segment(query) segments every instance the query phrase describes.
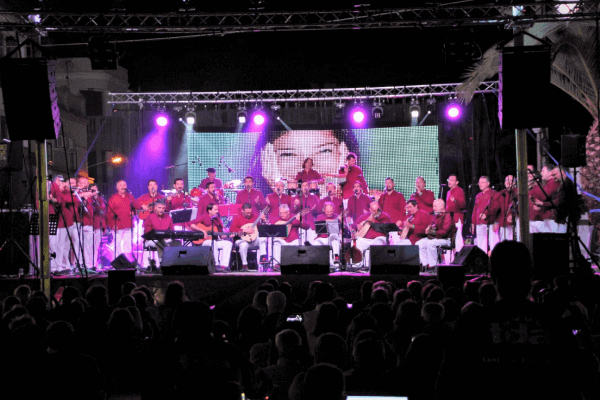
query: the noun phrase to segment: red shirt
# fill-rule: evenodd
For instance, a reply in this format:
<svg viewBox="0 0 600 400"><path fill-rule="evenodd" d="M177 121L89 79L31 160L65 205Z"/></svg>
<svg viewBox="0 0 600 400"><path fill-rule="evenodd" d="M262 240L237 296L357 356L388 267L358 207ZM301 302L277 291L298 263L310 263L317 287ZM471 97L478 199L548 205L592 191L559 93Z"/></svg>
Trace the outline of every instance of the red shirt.
<svg viewBox="0 0 600 400"><path fill-rule="evenodd" d="M84 226L93 226L94 223L94 219L97 218L97 214L95 214L95 209L94 211L93 203L91 197L90 197L86 199L83 199L86 205L87 212L84 211L82 215L82 221Z"/></svg>
<svg viewBox="0 0 600 400"><path fill-rule="evenodd" d="M62 216L59 216L58 228L63 228L72 226L75 222L75 208L80 204L78 201L68 188L66 191L60 192L60 201L62 212ZM77 222L81 222L80 218L78 218Z"/></svg>
<svg viewBox="0 0 600 400"><path fill-rule="evenodd" d="M116 222L117 230L132 228L131 213L132 206L135 209L141 209L141 206L131 193L128 193L123 196L117 193L110 197L108 203L109 207L107 209L107 222L112 230L115 228L115 216L117 217Z"/></svg>
<svg viewBox="0 0 600 400"><path fill-rule="evenodd" d="M206 186L209 182L213 182L215 184L215 188L218 189L223 188L223 185L222 180L218 179L220 178L215 178L215 180L213 181L209 180L211 179L207 177L202 180L198 187L205 190L207 189Z"/></svg>
<svg viewBox="0 0 600 400"><path fill-rule="evenodd" d="M190 226L193 224L197 225L200 224L204 225L208 230L212 230L216 232L223 232L223 226L222 221L218 214L216 218L211 219L210 214L207 213L197 217L195 220L188 222Z"/></svg>
<svg viewBox="0 0 600 400"><path fill-rule="evenodd" d="M222 204L225 202L225 198L221 196L219 196L215 193L215 196L212 196L208 193L207 193L201 197L198 202L198 214L206 214L207 212L207 205L211 203L217 204ZM214 198L218 196L218 198L219 199Z"/></svg>
<svg viewBox="0 0 600 400"><path fill-rule="evenodd" d="M477 225L482 225L491 224L495 222L496 215L499 211L499 207L498 203L494 199L497 193L492 189L487 189L486 191L478 193L476 197L472 215L472 224ZM478 217L482 214L486 215L487 219L483 220Z"/></svg>
<svg viewBox="0 0 600 400"><path fill-rule="evenodd" d="M363 193L369 193L369 189L364 177L362 169L359 166L355 165L350 167L348 173L346 177L346 181L343 186L342 195L343 199L348 199L354 194L353 189L354 182L358 182L362 185Z"/></svg>
<svg viewBox="0 0 600 400"><path fill-rule="evenodd" d="M303 220L302 227L299 220L299 219L294 218L293 222L290 222L288 225L289 229L288 230L289 233L287 238L283 239L289 243L295 240L299 239L299 227L301 227L308 230L309 226L306 222L306 220ZM287 220L284 220L279 217L277 221L282 221L287 222ZM292 215L290 215L290 218L292 218Z"/></svg>
<svg viewBox="0 0 600 400"><path fill-rule="evenodd" d="M450 213L441 213L433 216L432 221L431 219L430 225L434 224L436 229L435 239L447 239L451 237L453 233L453 220Z"/></svg>
<svg viewBox="0 0 600 400"><path fill-rule="evenodd" d="M360 194L358 197L354 195L348 199L348 204L349 216L355 221L367 211L369 210L371 201L370 197L364 194Z"/></svg>
<svg viewBox="0 0 600 400"><path fill-rule="evenodd" d="M259 216L260 215L253 212L250 216L251 217L247 218L241 214L236 216L231 223L229 230L231 232L240 232L242 227L243 226L247 224L253 224ZM259 221L256 225L260 225L262 221Z"/></svg>
<svg viewBox="0 0 600 400"><path fill-rule="evenodd" d="M146 193L138 198L137 200L140 205L144 204L148 205L155 202L156 200L160 199L164 199L165 197L164 195L160 193L156 193L154 197L153 197L148 193Z"/></svg>
<svg viewBox="0 0 600 400"><path fill-rule="evenodd" d="M400 220L404 220L406 218L406 214L405 209L406 201L402 193L392 190L391 195L387 190L379 197L379 204L383 212L389 215L392 221L396 222Z"/></svg>
<svg viewBox="0 0 600 400"><path fill-rule="evenodd" d="M373 239L379 237L385 237L386 235L380 232L375 231L371 226L364 237L366 239ZM388 214L382 212L379 216L373 223L393 223ZM372 213L368 212L362 214L354 224L352 225L353 229L357 229L359 224L364 221L368 219Z"/></svg>
<svg viewBox="0 0 600 400"><path fill-rule="evenodd" d="M179 194L171 196L171 202L167 201L167 206L166 211L170 211L177 210L185 208L190 208L191 206L191 199L189 195L185 194L181 193L183 194Z"/></svg>
<svg viewBox="0 0 600 400"><path fill-rule="evenodd" d="M464 221L464 216L462 211L465 209L466 205L464 190L457 186L450 190L447 194L446 201L446 212L454 212L454 222L456 223L459 221ZM452 197L454 197L454 201L449 200Z"/></svg>
<svg viewBox="0 0 600 400"><path fill-rule="evenodd" d="M334 213L332 217L328 219L324 213L319 215L315 218L315 222L318 221L338 221L338 214ZM320 238L326 238L329 236L326 234L321 234L316 237Z"/></svg>
<svg viewBox="0 0 600 400"><path fill-rule="evenodd" d="M57 204L56 206L54 202L49 202L49 214L55 214L57 213L57 209L60 205L60 196L61 198L60 192L61 194L60 189L57 183L55 182L51 182L50 190L50 194L56 199L58 200L58 206Z"/></svg>
<svg viewBox="0 0 600 400"><path fill-rule="evenodd" d="M432 216L422 210L418 210L412 217L412 222L408 222L408 219L412 216L409 216L405 222L415 226L411 228L407 236L413 246L419 240L426 237L425 230L431 223Z"/></svg>
<svg viewBox="0 0 600 400"><path fill-rule="evenodd" d="M516 208L515 201L518 197L518 192L517 188L513 188L512 191L508 191L508 189L503 189L502 191L498 192L495 198L496 203L499 205L500 211L497 219L496 220L501 227L511 226L512 224L507 222L508 215L512 215L516 219Z"/></svg>
<svg viewBox="0 0 600 400"><path fill-rule="evenodd" d="M96 200L96 208L94 209L94 213L93 224L94 230L99 229L103 229L107 227L106 218L106 203L102 197L98 196Z"/></svg>
<svg viewBox="0 0 600 400"><path fill-rule="evenodd" d="M266 205L266 203L263 195L260 191L253 188L249 191L245 189L237 193L236 200L236 204L241 204L248 203L252 205L253 211L258 212L263 209ZM258 196L258 202L255 201Z"/></svg>
<svg viewBox="0 0 600 400"><path fill-rule="evenodd" d="M298 181L306 182L315 180L316 181L321 180L323 179L321 175L316 171L312 169L311 168L308 172L305 170L298 172L295 179Z"/></svg>
<svg viewBox="0 0 600 400"><path fill-rule="evenodd" d="M172 218L165 212L161 218L154 212L148 215L143 224L144 229L144 233L148 233L152 230L174 230L174 226Z"/></svg>
<svg viewBox="0 0 600 400"><path fill-rule="evenodd" d="M435 199L434 193L430 190L424 189L420 195L416 192L412 194L410 199L417 201L418 209L427 213L431 213L433 210L433 203Z"/></svg>
<svg viewBox="0 0 600 400"><path fill-rule="evenodd" d="M270 210L268 216L269 223L273 223L277 221L279 217L279 205L283 204L287 204L291 210L292 206L292 197L286 194L279 196L275 193L272 193L267 196L268 201L269 199Z"/></svg>
<svg viewBox="0 0 600 400"><path fill-rule="evenodd" d="M309 225L310 229L315 229L314 223L314 219L317 214L318 216L318 210L319 198L314 195L310 194L307 196L300 195L292 198L292 205L295 214L305 209L311 209L311 211L306 214L302 217L303 223L305 222ZM296 199L300 202L298 206L294 206Z"/></svg>
<svg viewBox="0 0 600 400"><path fill-rule="evenodd" d="M325 205L326 202L332 202L334 205L334 213L335 213L339 214L343 212L343 202L341 198L334 196L327 196L320 200L319 204L317 207L319 213L323 213L323 209Z"/></svg>
<svg viewBox="0 0 600 400"><path fill-rule="evenodd" d="M541 206L540 212L542 220L550 219L554 220L556 212L555 206L559 204L550 200L555 198L561 184L553 179L550 179L544 186L544 190L547 196L542 196L545 197L541 200L544 202L544 206Z"/></svg>

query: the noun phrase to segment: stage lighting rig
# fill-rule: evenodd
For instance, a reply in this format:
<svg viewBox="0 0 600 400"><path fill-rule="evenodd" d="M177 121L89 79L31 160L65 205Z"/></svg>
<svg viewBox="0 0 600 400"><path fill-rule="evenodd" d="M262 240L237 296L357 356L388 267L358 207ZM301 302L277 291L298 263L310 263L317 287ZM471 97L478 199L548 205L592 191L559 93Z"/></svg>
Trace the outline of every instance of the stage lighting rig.
<svg viewBox="0 0 600 400"><path fill-rule="evenodd" d="M236 114L236 118L237 118L239 124L245 124L247 120L247 113L246 108L244 105L240 105Z"/></svg>
<svg viewBox="0 0 600 400"><path fill-rule="evenodd" d="M372 116L376 119L380 119L383 115L383 107L382 103L376 100L375 102L374 100L372 111Z"/></svg>
<svg viewBox="0 0 600 400"><path fill-rule="evenodd" d="M336 110L335 111L335 118L338 120L340 120L344 118L344 111L346 104L341 102L335 103Z"/></svg>
<svg viewBox="0 0 600 400"><path fill-rule="evenodd" d="M186 123L190 125L194 125L196 120L196 116L195 109L193 105L190 105L186 107L186 111L185 118Z"/></svg>
<svg viewBox="0 0 600 400"><path fill-rule="evenodd" d="M271 112L274 119L279 120L281 115L281 106L277 104L272 104L271 107Z"/></svg>
<svg viewBox="0 0 600 400"><path fill-rule="evenodd" d="M421 108L417 99L412 97L409 109L409 112L411 116L411 118L418 118L420 114L421 110Z"/></svg>

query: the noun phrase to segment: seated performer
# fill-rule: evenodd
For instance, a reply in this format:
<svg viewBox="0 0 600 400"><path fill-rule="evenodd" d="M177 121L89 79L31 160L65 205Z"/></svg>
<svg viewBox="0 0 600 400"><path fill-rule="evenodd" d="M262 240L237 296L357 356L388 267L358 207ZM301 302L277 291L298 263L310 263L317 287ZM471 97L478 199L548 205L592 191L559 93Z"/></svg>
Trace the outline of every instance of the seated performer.
<svg viewBox="0 0 600 400"><path fill-rule="evenodd" d="M173 188L174 192L166 197L167 211L169 212L184 209L191 207L191 197L185 192L184 187L184 182L182 178L178 178L174 180ZM184 230L186 223L175 223L175 230Z"/></svg>
<svg viewBox="0 0 600 400"><path fill-rule="evenodd" d="M324 208L326 202L332 202L334 206L334 213L339 214L343 213L343 203L340 197L335 196L336 190L336 185L333 183L328 183L326 187L327 196L321 199L317 208L320 213Z"/></svg>
<svg viewBox="0 0 600 400"><path fill-rule="evenodd" d="M417 201L417 204L420 210L430 214L433 210L433 203L435 196L432 191L426 189L426 183L424 177L417 177L415 183L416 192L412 194L410 199Z"/></svg>
<svg viewBox="0 0 600 400"><path fill-rule="evenodd" d="M340 237L338 234L320 234L310 243L313 245L323 245L330 246L332 251L330 258L330 266L334 266L334 264L339 263ZM334 213L335 205L331 202L326 202L323 208L323 214L320 214L315 220L315 222L324 221L338 221L340 217L338 214Z"/></svg>
<svg viewBox="0 0 600 400"><path fill-rule="evenodd" d="M242 272L247 272L248 270L247 253L250 246L260 246L260 254L261 256L266 254L266 238L258 237L258 230L257 226L245 226L254 224L258 225L261 221L257 221L259 218L266 221L266 217L264 214L260 216L252 212L252 206L248 203L244 203L242 206L241 214L234 218L230 226L230 232L238 234L241 237L234 242L238 247L242 263ZM240 232L249 234L256 233L256 238L252 241L245 240L244 235L240 235Z"/></svg>
<svg viewBox="0 0 600 400"><path fill-rule="evenodd" d="M148 233L152 230L174 230L174 226L173 221L169 214L166 213L166 199L159 199L154 202L153 212L148 215L144 220L143 226L144 228L144 233ZM159 240L154 240L146 241L146 244L150 244L147 242L152 242L157 250L159 261L159 266L163 254L164 248L171 244L171 239L161 239Z"/></svg>
<svg viewBox="0 0 600 400"><path fill-rule="evenodd" d="M425 228L426 237L415 242L419 247L420 260L422 265L427 268L436 266L438 261L437 256L437 250L439 246L450 245L451 239L453 232L453 220L450 213L445 213L445 202L441 199L436 199L433 204L433 210L434 214L430 224Z"/></svg>
<svg viewBox="0 0 600 400"><path fill-rule="evenodd" d="M305 210L310 210L310 212L306 212L302 219L308 224L308 228L301 228L300 232L300 239L301 243L309 242L315 238L316 236L315 232L314 219L318 212L317 207L319 203L319 199L317 196L310 193L308 182L303 182L301 186L301 193L293 198L293 209L295 213Z"/></svg>
<svg viewBox="0 0 600 400"><path fill-rule="evenodd" d="M218 212L218 205L211 203L206 206L206 212L189 223L190 229L198 231L204 231L206 236L207 231L212 231L216 233L224 231L222 222ZM214 245L213 250L216 267L223 271L228 269L232 247L232 243L228 240L222 239L220 235L207 235L201 245L210 247L214 238ZM221 260L218 260L219 250L222 250L221 254L222 256Z"/></svg>
<svg viewBox="0 0 600 400"><path fill-rule="evenodd" d="M207 184L211 182L215 184L215 188L218 189L222 189L223 187L222 179L216 178L216 170L213 168L207 168L206 170L207 174L207 178L204 178L201 182L198 187L202 189L205 189Z"/></svg>
<svg viewBox="0 0 600 400"><path fill-rule="evenodd" d="M211 203L216 204L224 204L226 199L222 196L215 192L216 186L214 182L207 182L206 187L207 193L200 197L198 204L198 213L202 214L206 213L206 206Z"/></svg>
<svg viewBox="0 0 600 400"><path fill-rule="evenodd" d="M276 181L274 188L274 193L269 194L266 198L266 202L270 207L268 218L270 225L274 223L278 220L279 216L279 206L282 204L286 204L291 207L292 197L284 193L284 185L283 181Z"/></svg>
<svg viewBox="0 0 600 400"><path fill-rule="evenodd" d="M421 210L420 211L416 200L411 199L406 203L407 218L403 221L397 224L402 230L398 241L393 242L394 245L415 245L417 241L427 236L426 235L425 231L431 220L431 215Z"/></svg>
<svg viewBox="0 0 600 400"><path fill-rule="evenodd" d="M378 202L375 201L370 203L368 212L360 216L353 226L356 230L357 241L356 242L356 247L365 255L364 260L364 268L370 268L370 259L365 253L372 245L385 245L387 242L385 234L376 231L369 225L373 223L390 223L392 222L389 216L381 211L380 207Z"/></svg>
<svg viewBox="0 0 600 400"><path fill-rule="evenodd" d="M301 212L291 216L289 205L283 203L279 208L279 219L274 223L277 225L288 225L288 237L274 238L273 243L273 254L276 264L273 269L277 271L279 268L279 264L281 261L281 245L300 245L299 232L299 228L307 229L310 227L304 218L302 225L301 226L300 219Z"/></svg>

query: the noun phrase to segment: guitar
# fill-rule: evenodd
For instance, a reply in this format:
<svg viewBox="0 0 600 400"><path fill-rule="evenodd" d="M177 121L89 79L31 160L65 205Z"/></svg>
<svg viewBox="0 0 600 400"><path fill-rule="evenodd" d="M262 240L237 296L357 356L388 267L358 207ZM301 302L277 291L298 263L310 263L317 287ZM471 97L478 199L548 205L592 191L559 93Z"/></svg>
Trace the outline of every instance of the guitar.
<svg viewBox="0 0 600 400"><path fill-rule="evenodd" d="M210 226L206 226L202 224L199 223L195 225L198 226L199 230L197 231L200 231L204 233L204 238L191 242L197 245L200 245L206 241L208 241L212 240L214 236L228 236L233 235L236 233L234 232L216 232L212 231Z"/></svg>
<svg viewBox="0 0 600 400"><path fill-rule="evenodd" d="M286 221L278 220L280 221L275 222L275 225L286 225L287 229L287 231L288 237L291 230L291 228L290 224L301 215L303 216L307 214L313 210L314 208L307 208L296 214L290 219ZM279 238L282 239L286 239L283 237Z"/></svg>
<svg viewBox="0 0 600 400"><path fill-rule="evenodd" d="M146 205L148 206L148 210L146 211L142 209L143 210L137 210L138 215L139 219L145 220L153 211L153 208L156 200L159 198L155 197L147 200L140 201L141 206L142 205Z"/></svg>
<svg viewBox="0 0 600 400"><path fill-rule="evenodd" d="M271 206L267 206L261 210L260 214L256 220L252 223L245 224L240 228L242 229L238 234L243 240L249 243L255 241L258 236L258 230L256 227L263 215L269 212ZM253 231L249 233L250 229Z"/></svg>
<svg viewBox="0 0 600 400"><path fill-rule="evenodd" d="M360 238L364 238L371 227L371 223L374 222L373 218L378 218L380 214L376 216L378 217L369 216L367 220L363 221L362 225L358 229L355 236Z"/></svg>
<svg viewBox="0 0 600 400"><path fill-rule="evenodd" d="M410 230L411 229L410 224L414 219L414 215L410 215L405 221L404 226L401 233L400 238L402 240L406 239L407 236Z"/></svg>

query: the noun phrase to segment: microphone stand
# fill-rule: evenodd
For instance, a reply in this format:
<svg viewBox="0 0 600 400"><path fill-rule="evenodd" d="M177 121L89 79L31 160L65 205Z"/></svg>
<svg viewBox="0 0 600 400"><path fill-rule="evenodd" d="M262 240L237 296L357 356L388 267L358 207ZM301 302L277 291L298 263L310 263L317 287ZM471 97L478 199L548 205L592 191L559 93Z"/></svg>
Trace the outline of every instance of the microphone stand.
<svg viewBox="0 0 600 400"><path fill-rule="evenodd" d="M81 245L81 239L82 233L77 224L78 215L79 211L78 208L80 207L75 208L74 195L73 188L69 187L70 190L71 204L73 204L73 212L74 222L76 229L78 238L79 250L81 255L83 251ZM84 274L81 267L81 263L78 256L77 257L77 252L73 244L71 240L71 245L73 250L76 262L77 267L82 277ZM87 279L87 271L85 271L85 275ZM80 199L79 195L76 196ZM68 233L68 227L67 230Z"/></svg>

